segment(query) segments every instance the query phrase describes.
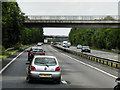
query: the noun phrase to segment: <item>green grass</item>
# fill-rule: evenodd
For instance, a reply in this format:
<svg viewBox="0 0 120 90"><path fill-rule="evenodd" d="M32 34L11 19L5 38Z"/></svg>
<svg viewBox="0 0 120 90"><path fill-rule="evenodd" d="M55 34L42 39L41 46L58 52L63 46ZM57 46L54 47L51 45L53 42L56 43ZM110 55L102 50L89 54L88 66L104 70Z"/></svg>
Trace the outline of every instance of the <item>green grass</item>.
<svg viewBox="0 0 120 90"><path fill-rule="evenodd" d="M108 50L104 49L100 49L91 47L92 50L97 50L101 51L114 53L118 54L120 52Z"/></svg>
<svg viewBox="0 0 120 90"><path fill-rule="evenodd" d="M14 54L20 50L24 50L25 48L35 45L33 44L31 45L21 45L19 49L10 51L3 51L2 56L0 54L0 61L1 61Z"/></svg>
<svg viewBox="0 0 120 90"><path fill-rule="evenodd" d="M15 50L11 51L5 51L4 54L3 53L1 57L0 55L1 59L0 61L5 59L11 55L12 55L19 51L20 50Z"/></svg>

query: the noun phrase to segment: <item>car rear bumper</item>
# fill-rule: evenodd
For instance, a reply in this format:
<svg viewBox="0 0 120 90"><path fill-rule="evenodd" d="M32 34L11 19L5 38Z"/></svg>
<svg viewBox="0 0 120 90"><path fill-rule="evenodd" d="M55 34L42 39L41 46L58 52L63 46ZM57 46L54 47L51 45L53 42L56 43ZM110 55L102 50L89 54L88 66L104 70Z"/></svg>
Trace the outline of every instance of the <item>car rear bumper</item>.
<svg viewBox="0 0 120 90"><path fill-rule="evenodd" d="M82 50L82 52L90 52L90 50Z"/></svg>
<svg viewBox="0 0 120 90"><path fill-rule="evenodd" d="M61 72L39 72L31 71L30 73L30 77L34 79L57 79L61 77ZM41 77L41 75L51 75L51 77Z"/></svg>
<svg viewBox="0 0 120 90"><path fill-rule="evenodd" d="M77 49L83 49L78 47L77 47Z"/></svg>

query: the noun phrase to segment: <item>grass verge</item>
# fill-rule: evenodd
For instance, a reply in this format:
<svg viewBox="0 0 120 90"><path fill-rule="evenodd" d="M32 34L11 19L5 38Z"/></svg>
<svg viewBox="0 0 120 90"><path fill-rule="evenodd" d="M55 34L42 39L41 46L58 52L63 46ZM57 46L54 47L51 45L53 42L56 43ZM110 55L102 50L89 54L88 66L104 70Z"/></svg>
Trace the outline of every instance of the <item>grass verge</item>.
<svg viewBox="0 0 120 90"><path fill-rule="evenodd" d="M100 49L91 47L92 50L97 50L107 52L119 54L120 52L116 51L107 50L105 49Z"/></svg>
<svg viewBox="0 0 120 90"><path fill-rule="evenodd" d="M21 50L23 50L28 47L35 45L33 44L29 45L22 45L18 48L20 49L8 51L3 51L2 55L0 55L0 61L1 61L12 55Z"/></svg>

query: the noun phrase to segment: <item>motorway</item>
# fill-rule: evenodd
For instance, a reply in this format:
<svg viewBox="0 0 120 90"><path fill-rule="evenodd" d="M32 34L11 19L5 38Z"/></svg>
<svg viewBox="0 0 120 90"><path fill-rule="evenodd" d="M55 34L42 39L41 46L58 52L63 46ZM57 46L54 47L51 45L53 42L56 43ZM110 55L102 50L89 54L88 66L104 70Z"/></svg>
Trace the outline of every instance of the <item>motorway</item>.
<svg viewBox="0 0 120 90"><path fill-rule="evenodd" d="M109 68L103 65L100 65L96 63L92 63L87 60L83 59L84 58L79 57L69 54L60 51L55 49L49 45L44 45L42 46L45 51L46 51L46 55L55 56L57 57L59 63L62 70L62 79L61 84L57 84L50 82L39 82L27 83L25 79L26 77L26 68L27 56L27 52L24 52L2 73L2 88L112 88L116 85L115 80L118 74L116 69Z"/></svg>
<svg viewBox="0 0 120 90"><path fill-rule="evenodd" d="M115 60L113 61L118 61L118 54L114 53L107 52L96 50L92 50L91 48L91 53L84 52L82 53L86 53L86 54L95 56L108 59ZM81 49L78 49L74 46L69 47L71 48L67 48L65 49L69 49L74 51L81 52ZM64 48L60 45L58 45L58 46Z"/></svg>

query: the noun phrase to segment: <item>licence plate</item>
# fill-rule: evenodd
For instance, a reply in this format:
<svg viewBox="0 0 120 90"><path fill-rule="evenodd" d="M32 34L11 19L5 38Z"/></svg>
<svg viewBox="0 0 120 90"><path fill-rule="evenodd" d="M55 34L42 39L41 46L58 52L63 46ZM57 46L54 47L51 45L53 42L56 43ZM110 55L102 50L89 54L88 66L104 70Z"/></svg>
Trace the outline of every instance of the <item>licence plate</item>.
<svg viewBox="0 0 120 90"><path fill-rule="evenodd" d="M33 54L36 55L40 55L38 54Z"/></svg>
<svg viewBox="0 0 120 90"><path fill-rule="evenodd" d="M51 75L45 74L41 74L40 77L51 77Z"/></svg>

